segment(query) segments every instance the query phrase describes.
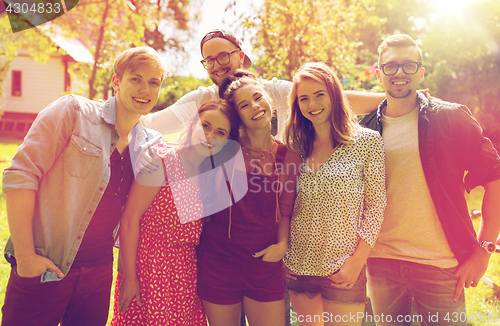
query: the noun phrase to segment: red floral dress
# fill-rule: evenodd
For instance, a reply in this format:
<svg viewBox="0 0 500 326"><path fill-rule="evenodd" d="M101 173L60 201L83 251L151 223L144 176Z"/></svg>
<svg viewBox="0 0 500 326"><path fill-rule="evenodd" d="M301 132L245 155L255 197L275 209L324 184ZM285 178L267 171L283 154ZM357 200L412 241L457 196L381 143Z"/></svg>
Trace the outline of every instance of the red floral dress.
<svg viewBox="0 0 500 326"><path fill-rule="evenodd" d="M118 298L122 275L118 274L116 282L114 311L111 325L127 325L190 326L207 325L206 317L203 311L196 287L197 274L196 249L202 229L202 207L198 188L194 186L186 179L178 151L166 144L159 144L154 147L157 153L163 160L168 176L166 182L141 220L138 253L137 270L141 287L142 308L133 300L123 316L118 309ZM181 224L178 211L191 218L191 222Z"/></svg>

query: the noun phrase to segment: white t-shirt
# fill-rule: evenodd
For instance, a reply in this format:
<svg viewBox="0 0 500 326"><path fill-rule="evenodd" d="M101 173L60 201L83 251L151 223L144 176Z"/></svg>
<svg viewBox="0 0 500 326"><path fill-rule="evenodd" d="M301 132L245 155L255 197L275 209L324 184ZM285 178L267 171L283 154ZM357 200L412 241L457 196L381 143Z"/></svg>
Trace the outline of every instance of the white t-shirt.
<svg viewBox="0 0 500 326"><path fill-rule="evenodd" d="M382 116L383 131L382 136L384 142L386 165L387 205L384 214L384 220L376 243L370 254L370 257L386 258L395 259L436 266L442 268L449 268L457 266L458 262L450 248L437 214L425 177L421 161L418 142L418 115L419 111L418 107L402 117L392 117Z"/></svg>
<svg viewBox="0 0 500 326"><path fill-rule="evenodd" d="M180 131L183 125L178 125L178 121L168 118L168 112L169 110L184 124L196 113L198 108L205 102L211 99L219 99L218 86L214 84L208 87L199 87L197 90L190 92L182 97L169 107L164 110L150 114L142 119L142 123L148 128L156 130L165 135ZM277 139L283 142L286 121L289 110L288 105L288 97L293 85L291 82L274 78L271 80L261 80L265 88L266 92L270 95L274 102L275 107L277 111L278 125Z"/></svg>

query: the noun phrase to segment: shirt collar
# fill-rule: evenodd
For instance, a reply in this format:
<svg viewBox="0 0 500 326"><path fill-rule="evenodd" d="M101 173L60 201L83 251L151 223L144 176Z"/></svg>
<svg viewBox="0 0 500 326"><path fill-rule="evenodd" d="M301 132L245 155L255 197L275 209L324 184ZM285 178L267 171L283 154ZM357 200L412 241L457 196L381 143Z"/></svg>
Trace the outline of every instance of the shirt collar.
<svg viewBox="0 0 500 326"><path fill-rule="evenodd" d="M109 124L116 125L116 98L112 97L104 103L103 109L102 112L102 117L105 122Z"/></svg>
<svg viewBox="0 0 500 326"><path fill-rule="evenodd" d="M419 112L421 113L425 113L427 112L429 107L430 107L430 102L424 94L418 91L417 92L417 98L419 102ZM379 104L377 111L377 117L379 121L382 117L382 113L383 109L387 106L387 98Z"/></svg>
<svg viewBox="0 0 500 326"><path fill-rule="evenodd" d="M131 131L132 141L129 145L133 145L133 150L135 151L146 148L156 141L160 139L162 135L154 130L146 129L139 120L138 122ZM105 122L114 126L116 126L116 97L112 97L107 101L104 104L102 112L102 117Z"/></svg>

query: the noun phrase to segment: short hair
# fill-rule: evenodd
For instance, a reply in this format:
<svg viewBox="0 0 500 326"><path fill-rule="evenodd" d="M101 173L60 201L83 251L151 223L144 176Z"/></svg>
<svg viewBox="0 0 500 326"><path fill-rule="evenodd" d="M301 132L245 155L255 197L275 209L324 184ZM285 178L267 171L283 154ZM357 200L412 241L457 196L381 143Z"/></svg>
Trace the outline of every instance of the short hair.
<svg viewBox="0 0 500 326"><path fill-rule="evenodd" d="M200 43L200 48L202 56L204 55L202 50L205 43L209 40L216 38L221 38L226 40L237 46L239 50L242 50L242 44L241 40L237 38L235 34L229 30L217 28L206 34L202 39ZM244 62L243 63L243 67L247 69L251 67L252 63L249 57L245 54Z"/></svg>
<svg viewBox="0 0 500 326"><path fill-rule="evenodd" d="M406 34L394 34L384 39L378 48L378 65L379 69L381 64L380 59L383 53L385 53L389 47L400 47L398 48L407 47L416 47L418 51L419 55L419 60L422 64L422 54L421 50L418 45L412 37Z"/></svg>
<svg viewBox="0 0 500 326"><path fill-rule="evenodd" d="M350 143L353 138L353 134L357 127L355 116L342 92L343 90L340 80L330 67L323 63L316 62L307 63L300 67L293 77L293 86L289 98L289 104L291 110L285 130L285 142L290 149L307 157L311 154L315 136L315 130L312 122L301 113L297 97L297 88L301 81L308 79L318 82L326 86L327 91L331 101L330 126L331 124L332 137L331 142L333 147L343 143Z"/></svg>
<svg viewBox="0 0 500 326"><path fill-rule="evenodd" d="M161 73L161 81L170 74L166 64L160 57L157 51L152 48L148 46L141 46L139 47L131 48L124 51L118 56L114 63L114 72L117 76L120 81L122 77L126 70L133 71L138 68L141 64L148 64L152 66L156 69Z"/></svg>

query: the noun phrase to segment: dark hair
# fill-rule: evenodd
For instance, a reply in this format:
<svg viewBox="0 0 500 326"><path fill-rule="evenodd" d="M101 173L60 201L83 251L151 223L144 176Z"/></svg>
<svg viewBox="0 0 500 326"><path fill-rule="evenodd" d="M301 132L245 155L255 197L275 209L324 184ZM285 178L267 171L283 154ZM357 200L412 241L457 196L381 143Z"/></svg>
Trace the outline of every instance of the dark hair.
<svg viewBox="0 0 500 326"><path fill-rule="evenodd" d="M331 140L333 148L342 143L349 143L353 137L353 133L357 127L355 120L355 116L343 95L341 82L332 69L323 63L315 62L307 63L300 67L293 78L293 87L289 97L289 103L291 110L285 131L285 142L292 150L308 157L312 152L315 134L313 123L302 115L297 99L297 86L302 80L309 79L325 85L331 101L331 108L330 119L332 138Z"/></svg>
<svg viewBox="0 0 500 326"><path fill-rule="evenodd" d="M236 107L234 101L234 93L238 90L245 86L250 85L254 85L260 88L264 97L269 103L272 109L274 108L274 102L265 89L263 84L258 80L255 74L247 70L241 69L237 69L234 74L229 76L224 79L219 87L219 96L224 99L233 104L234 111L239 117L239 113Z"/></svg>
<svg viewBox="0 0 500 326"><path fill-rule="evenodd" d="M227 100L224 94L232 83L237 80L244 77L248 77L257 80L257 76L253 73L247 70L241 69L237 69L234 73L234 74L227 77L222 81L219 87L219 97Z"/></svg>
<svg viewBox="0 0 500 326"><path fill-rule="evenodd" d="M203 45L209 40L216 38L221 38L227 40L237 46L239 50L242 50L242 43L231 31L223 29L214 29L214 30L206 34L202 39L200 43L200 49L202 53L202 57L203 55ZM249 57L245 54L245 58L243 63L243 67L246 68L250 68L251 64L251 61Z"/></svg>

